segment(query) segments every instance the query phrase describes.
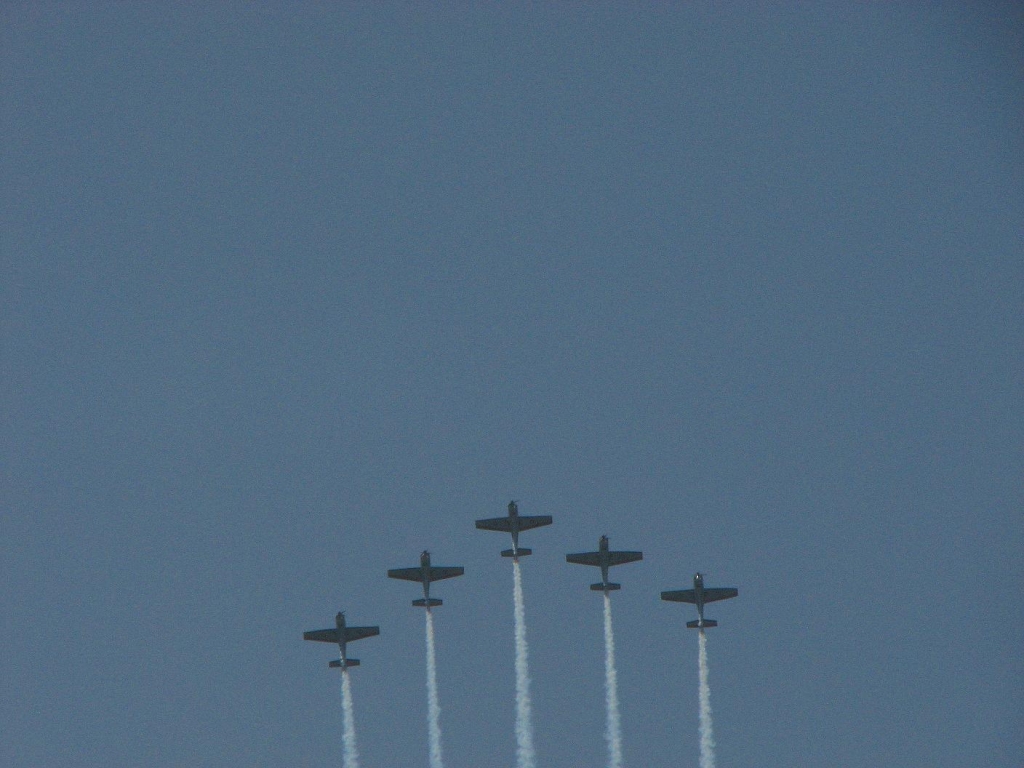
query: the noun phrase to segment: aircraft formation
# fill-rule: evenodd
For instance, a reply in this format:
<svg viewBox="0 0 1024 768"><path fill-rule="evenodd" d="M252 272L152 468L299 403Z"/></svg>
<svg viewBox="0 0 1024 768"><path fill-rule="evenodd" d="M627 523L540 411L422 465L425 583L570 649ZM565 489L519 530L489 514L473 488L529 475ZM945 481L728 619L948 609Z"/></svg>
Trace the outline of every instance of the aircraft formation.
<svg viewBox="0 0 1024 768"><path fill-rule="evenodd" d="M501 556L511 558L518 563L519 558L531 555L533 550L519 546L519 534L524 531L548 525L554 521L549 515L520 515L515 501L510 501L507 516L475 520L476 529L510 533L513 548L501 551ZM430 552L423 550L419 567L388 569L388 578L420 582L423 589L423 598L412 601L412 605L429 609L443 604L440 599L430 597L430 586L433 582L464 575L464 568L460 566L432 566ZM608 581L608 569L613 566L642 560L642 551L613 551L609 549L609 538L605 535L601 535L597 552L566 554L566 562L600 567L601 581L590 586L591 590L607 593L620 589L622 585ZM688 628L704 629L717 626L717 621L704 618L704 604L738 596L737 588L712 588L704 586L703 575L699 572L694 575L692 589L663 591L660 598L667 601L690 603L696 606L698 619L686 622ZM336 628L308 631L302 635L305 640L335 643L339 646L340 658L329 662L329 667L346 669L360 664L358 660L346 658L346 643L380 634L378 626L347 627L343 611L336 615Z"/></svg>
<svg viewBox="0 0 1024 768"><path fill-rule="evenodd" d="M545 515L520 515L516 501L508 504L507 516L475 520L476 529L502 532L510 535L512 547L501 551L501 556L512 559L515 644L517 768L536 768L531 711L524 599L520 571L520 558L533 554L531 549L519 545L521 532L552 524L552 517ZM609 768L622 768L622 743L615 666L610 594L622 586L609 580L610 567L643 560L642 551L611 551L608 536L601 535L597 551L566 554L566 562L600 568L601 580L591 585L589 589L603 593L604 609L606 700L607 717L606 734L609 750ZM423 596L412 601L413 606L425 608L427 653L428 725L430 768L443 768L437 677L432 609L442 605L442 600L431 596L430 589L434 582L465 575L463 566L434 566L429 551L425 550L421 553L419 566L389 569L386 574L390 578L421 583ZM717 626L717 621L704 617L706 603L727 599L738 596L737 588L706 587L702 573L694 575L692 589L663 591L662 600L694 604L698 619L687 622L687 627L699 629L700 709L700 747L702 768L714 768L714 745L708 683L705 629ZM348 657L347 643L380 634L378 626L348 626L343 611L336 615L334 628L308 631L302 635L305 640L338 644L339 658L329 662L329 666L342 670L342 699L344 730L345 768L359 768L348 670L361 662Z"/></svg>

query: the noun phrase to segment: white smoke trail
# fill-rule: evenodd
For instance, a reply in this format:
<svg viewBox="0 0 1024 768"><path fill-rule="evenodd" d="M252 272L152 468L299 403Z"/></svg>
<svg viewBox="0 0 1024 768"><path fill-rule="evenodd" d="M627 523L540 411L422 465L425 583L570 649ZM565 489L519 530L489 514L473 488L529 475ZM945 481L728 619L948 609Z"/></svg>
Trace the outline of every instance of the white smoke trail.
<svg viewBox="0 0 1024 768"><path fill-rule="evenodd" d="M343 763L345 768L359 768L359 758L356 745L354 715L349 675L347 668L342 668L341 676L342 680L343 732Z"/></svg>
<svg viewBox="0 0 1024 768"><path fill-rule="evenodd" d="M426 613L426 642L427 666L428 721L429 755L430 768L443 768L441 741L440 716L440 709L437 680L434 629L431 609L427 606Z"/></svg>
<svg viewBox="0 0 1024 768"><path fill-rule="evenodd" d="M529 690L528 653L525 622L525 610L519 561L513 558L514 588L514 625L515 639L516 711L517 768L536 768L531 717L531 702Z"/></svg>
<svg viewBox="0 0 1024 768"><path fill-rule="evenodd" d="M617 675L615 663L615 652L612 626L611 603L609 594L605 591L604 598L604 629L606 652L605 668L606 676L606 700L607 712L606 735L609 751L609 768L621 768L622 762L622 748L621 725L617 688Z"/></svg>
<svg viewBox="0 0 1024 768"><path fill-rule="evenodd" d="M700 743L700 768L715 768L715 744L713 735L708 674L708 664L705 633L703 627L699 631L699 721Z"/></svg>

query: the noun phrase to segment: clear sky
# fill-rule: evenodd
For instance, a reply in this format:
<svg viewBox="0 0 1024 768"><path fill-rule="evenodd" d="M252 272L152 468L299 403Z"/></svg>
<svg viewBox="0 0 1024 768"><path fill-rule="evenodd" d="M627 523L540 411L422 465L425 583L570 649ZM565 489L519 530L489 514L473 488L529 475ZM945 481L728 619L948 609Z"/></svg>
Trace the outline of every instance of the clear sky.
<svg viewBox="0 0 1024 768"><path fill-rule="evenodd" d="M517 498L522 514L553 514L555 525L523 535L535 553L523 566L539 768L605 764L601 600L587 588L598 574L564 563L564 553L595 548L600 534L646 558L617 570L614 602L626 766L697 766L697 637L684 627L693 607L659 601L660 590L688 588L694 570L741 594L708 610L712 700L721 768L1020 766L1024 761L1024 527L1022 487L1024 284L1024 16L1015 3L6 3L2 12L2 529L0 533L0 763L11 768L340 765L341 706L329 647L300 640L344 609L353 623L381 625L381 635L353 646L355 712L364 767L393 768L427 764L423 625L415 585L384 578L431 548L436 565L465 565L466 576L435 588L442 726L448 767L513 765L512 578L503 537L473 528Z"/></svg>

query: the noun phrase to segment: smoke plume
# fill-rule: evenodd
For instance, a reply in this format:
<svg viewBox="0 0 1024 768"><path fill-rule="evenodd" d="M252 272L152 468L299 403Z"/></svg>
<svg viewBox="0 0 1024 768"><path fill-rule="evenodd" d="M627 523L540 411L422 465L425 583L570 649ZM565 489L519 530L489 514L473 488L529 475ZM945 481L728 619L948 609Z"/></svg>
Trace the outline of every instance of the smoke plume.
<svg viewBox="0 0 1024 768"><path fill-rule="evenodd" d="M708 664L705 633L703 627L699 631L699 724L700 746L700 768L715 768L715 744L713 734L709 684L708 679Z"/></svg>
<svg viewBox="0 0 1024 768"><path fill-rule="evenodd" d="M429 760L430 768L443 768L441 741L440 710L437 682L434 629L431 609L427 606L426 613L426 639L428 714Z"/></svg>
<svg viewBox="0 0 1024 768"><path fill-rule="evenodd" d="M359 768L359 759L356 742L353 703L348 669L343 667L341 674L342 680L341 684L343 713L343 760L345 768Z"/></svg>
<svg viewBox="0 0 1024 768"><path fill-rule="evenodd" d="M519 561L513 558L514 592L515 671L516 675L516 714L517 768L535 768L536 763L533 742L533 731L531 717L530 681L528 667L528 650L526 637L525 610Z"/></svg>
<svg viewBox="0 0 1024 768"><path fill-rule="evenodd" d="M604 631L606 654L605 664L607 720L606 727L606 736L609 752L609 768L621 768L622 762L622 748L621 725L617 688L617 673L615 663L615 650L612 626L611 603L609 594L605 591L604 598Z"/></svg>

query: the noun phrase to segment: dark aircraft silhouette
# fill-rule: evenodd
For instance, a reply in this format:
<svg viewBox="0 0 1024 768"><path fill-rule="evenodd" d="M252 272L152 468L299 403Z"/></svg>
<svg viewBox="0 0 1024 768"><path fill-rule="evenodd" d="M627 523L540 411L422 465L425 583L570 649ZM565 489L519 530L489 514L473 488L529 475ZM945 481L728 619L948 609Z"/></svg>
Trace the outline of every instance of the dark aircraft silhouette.
<svg viewBox="0 0 1024 768"><path fill-rule="evenodd" d="M601 535L599 542L599 550L595 552L572 554L565 555L567 562L601 567L602 582L590 585L591 590L607 592L620 589L620 584L608 582L608 568L612 566L642 560L642 552L636 551L609 551L609 541L607 536Z"/></svg>
<svg viewBox="0 0 1024 768"><path fill-rule="evenodd" d="M511 557L517 560L522 556L530 555L533 550L518 547L518 534L522 531L551 524L552 520L551 516L519 516L516 501L511 501L508 506L508 517L477 520L475 524L478 529L507 532L511 534L513 545L512 549L502 551L501 556L506 557Z"/></svg>
<svg viewBox="0 0 1024 768"><path fill-rule="evenodd" d="M429 551L424 550L421 554L419 567L392 569L388 570L387 574L390 578L421 582L423 586L424 599L413 600L411 605L428 608L442 605L442 600L430 598L429 591L431 582L464 575L464 567L431 567L431 560Z"/></svg>
<svg viewBox="0 0 1024 768"><path fill-rule="evenodd" d="M699 572L695 574L693 582L694 588L690 590L664 591L660 594L662 599L668 601L691 603L696 605L698 614L697 620L687 622L687 627L700 629L717 626L717 621L703 618L703 610L706 603L732 598L738 596L738 590L734 588L705 588L703 580L703 575Z"/></svg>
<svg viewBox="0 0 1024 768"><path fill-rule="evenodd" d="M359 660L347 658L346 644L364 638L379 635L379 626L347 627L343 611L336 614L336 628L308 631L303 633L303 640L335 643L339 645L341 659L329 661L329 667L346 669L360 664Z"/></svg>

